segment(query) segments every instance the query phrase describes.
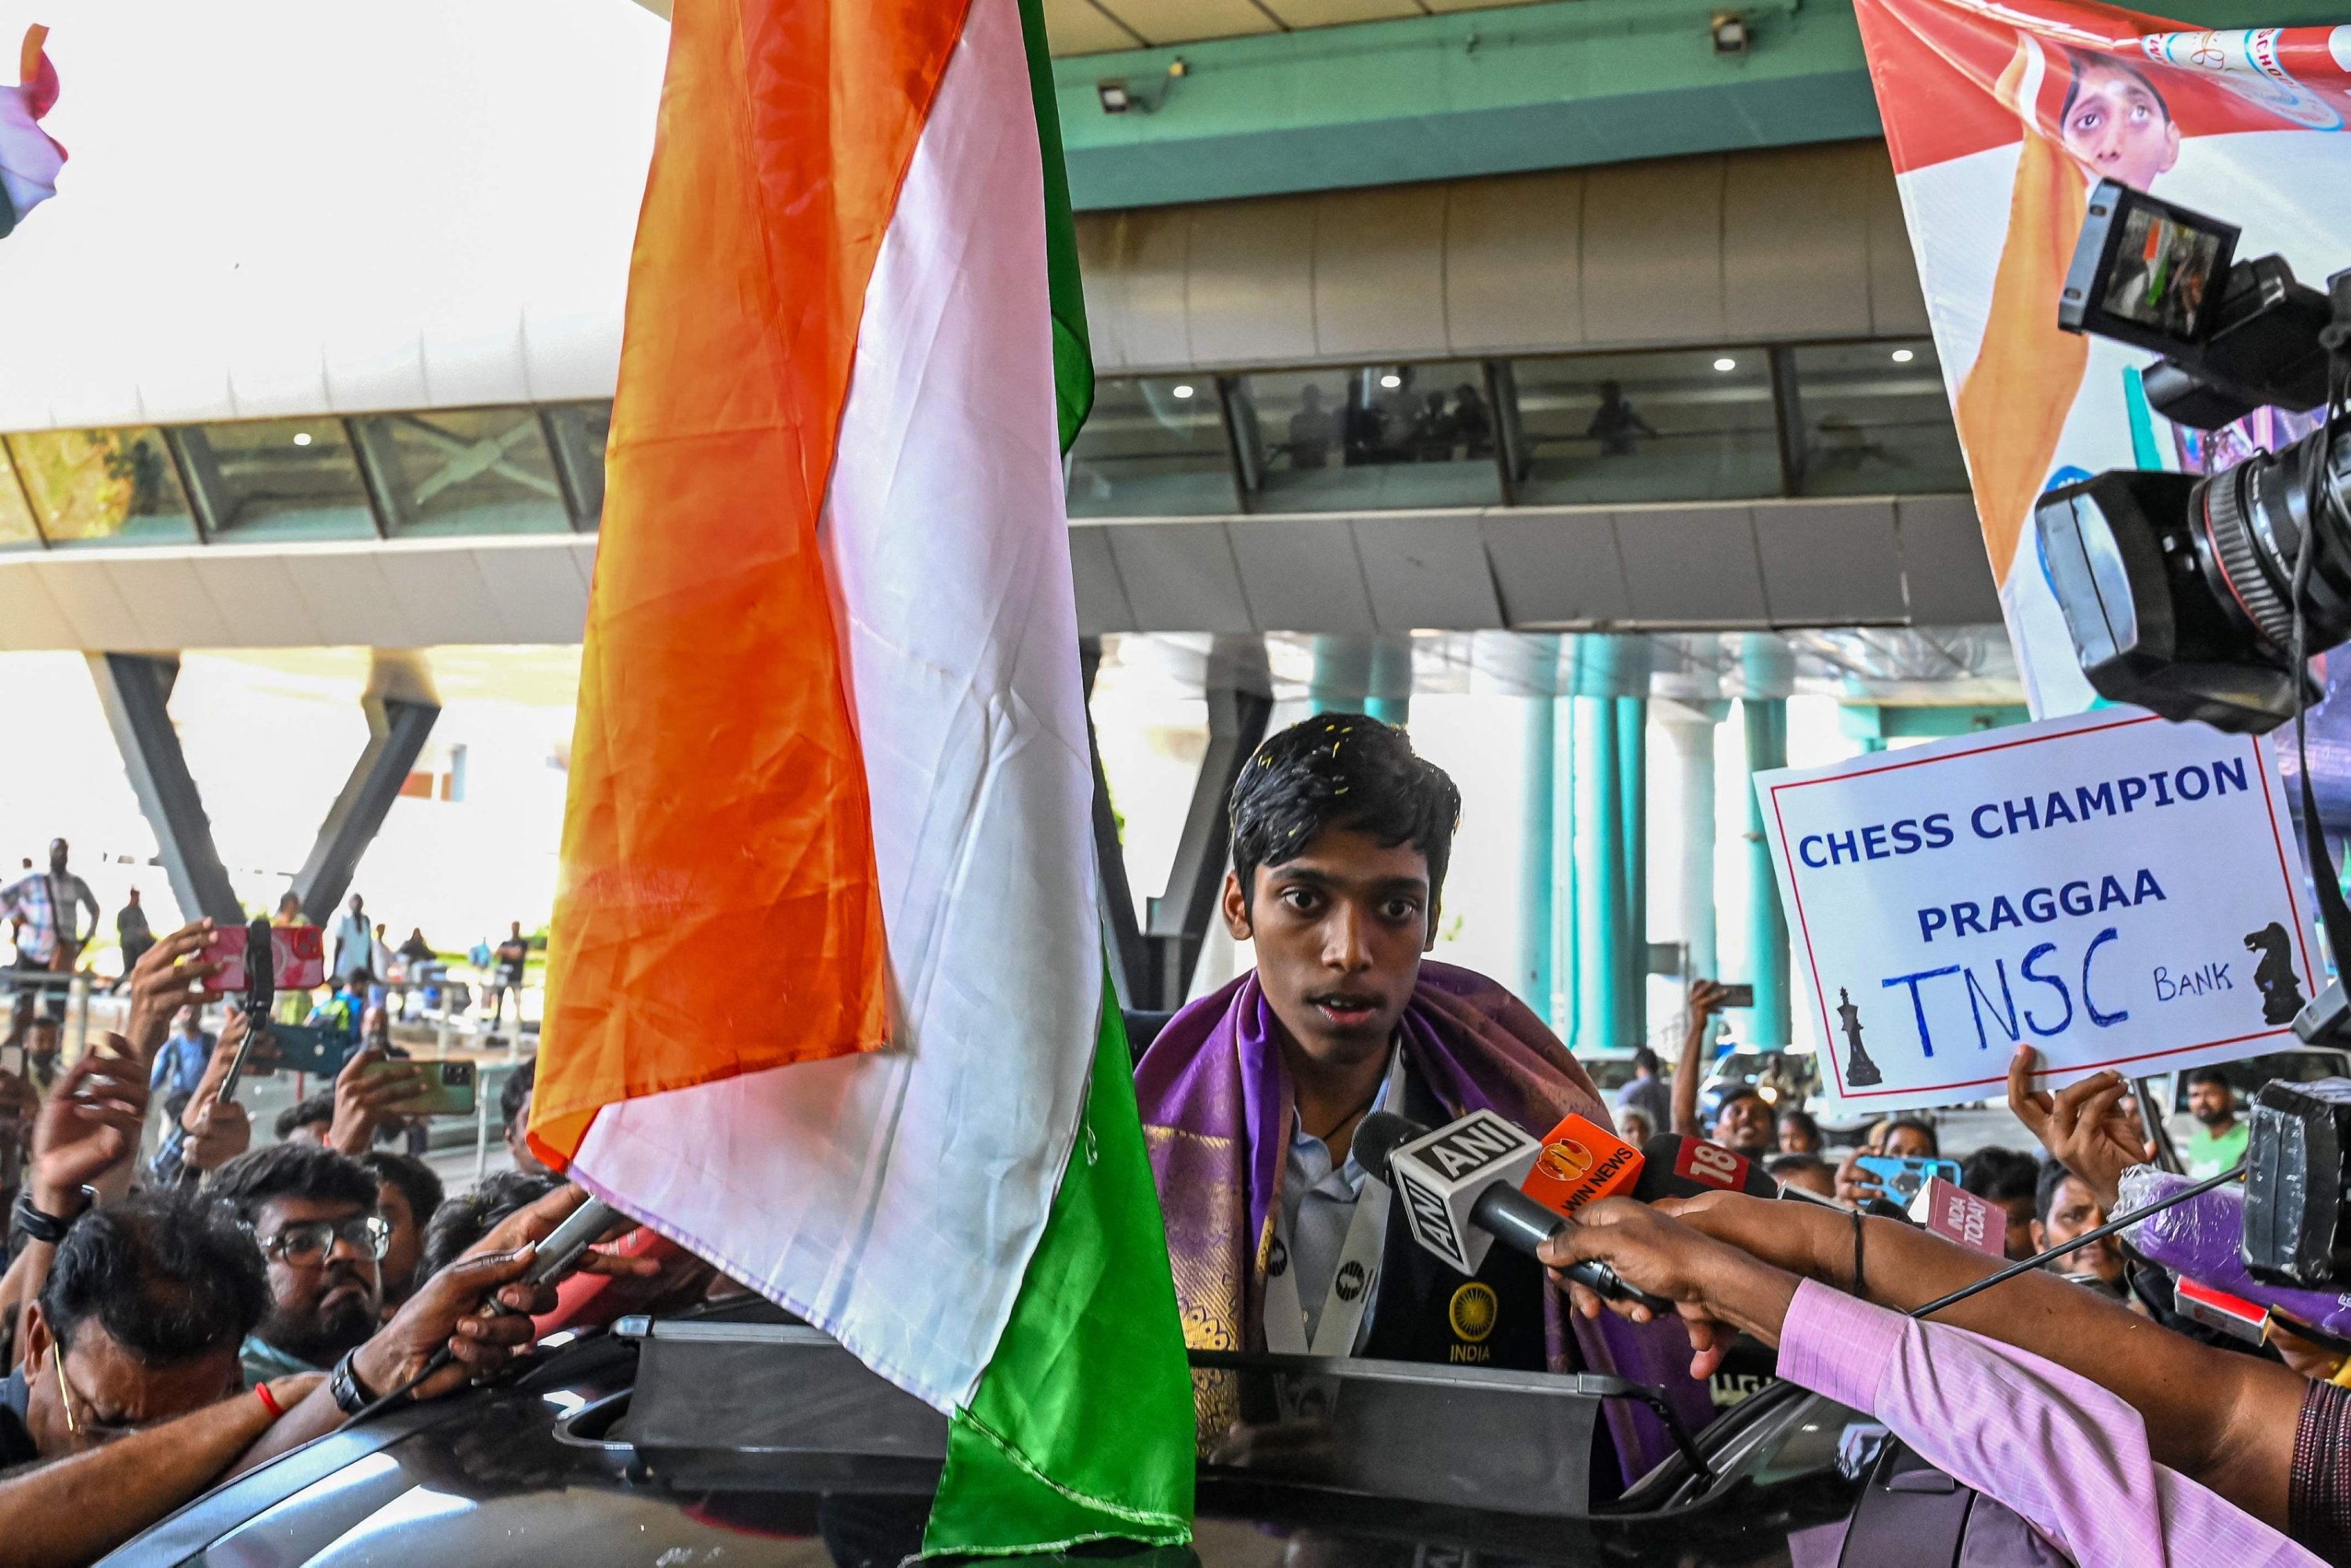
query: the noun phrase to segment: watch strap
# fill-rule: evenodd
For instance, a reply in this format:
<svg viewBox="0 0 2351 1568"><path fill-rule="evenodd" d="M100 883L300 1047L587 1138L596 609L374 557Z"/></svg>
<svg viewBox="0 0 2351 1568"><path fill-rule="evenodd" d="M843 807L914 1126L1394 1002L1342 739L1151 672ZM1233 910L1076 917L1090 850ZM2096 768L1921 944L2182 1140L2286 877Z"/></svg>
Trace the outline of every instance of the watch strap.
<svg viewBox="0 0 2351 1568"><path fill-rule="evenodd" d="M29 1187L20 1191L14 1211L14 1228L37 1242L52 1246L60 1245L75 1223L96 1203L97 1195L91 1187L85 1186L80 1189L84 1204L74 1215L62 1217L43 1212L34 1205Z"/></svg>
<svg viewBox="0 0 2351 1568"><path fill-rule="evenodd" d="M340 1410L348 1416L354 1416L374 1401L375 1396L369 1392L355 1370L355 1349L347 1353L334 1366L329 1376L329 1392Z"/></svg>

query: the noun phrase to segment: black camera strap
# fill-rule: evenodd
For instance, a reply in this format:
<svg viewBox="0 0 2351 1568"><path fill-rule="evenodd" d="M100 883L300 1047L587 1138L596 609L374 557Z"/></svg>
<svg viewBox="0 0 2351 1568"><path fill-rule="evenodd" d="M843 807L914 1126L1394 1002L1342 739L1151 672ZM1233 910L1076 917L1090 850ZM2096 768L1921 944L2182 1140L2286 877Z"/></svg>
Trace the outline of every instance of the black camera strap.
<svg viewBox="0 0 2351 1568"><path fill-rule="evenodd" d="M2351 960L2351 910L2341 887L2340 872L2327 845L2312 780L2306 745L2307 674L2307 619L2304 594L2327 498L2325 480L2333 466L2337 413L2344 400L2346 360L2341 348L2331 348L2327 399L2324 412L2321 449L2310 469L2304 526L2295 556L2291 595L2293 638L2292 656L2295 695L2294 723L2298 783L2308 865L2314 885L2322 923L2339 978Z"/></svg>

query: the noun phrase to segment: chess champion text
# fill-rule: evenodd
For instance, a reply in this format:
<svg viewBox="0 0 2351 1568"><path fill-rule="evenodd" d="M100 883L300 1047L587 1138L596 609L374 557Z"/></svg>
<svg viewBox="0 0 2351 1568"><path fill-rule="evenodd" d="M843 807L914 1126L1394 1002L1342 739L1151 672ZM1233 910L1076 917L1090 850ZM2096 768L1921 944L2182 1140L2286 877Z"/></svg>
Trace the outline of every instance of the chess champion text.
<svg viewBox="0 0 2351 1568"><path fill-rule="evenodd" d="M1808 833L1799 838L1795 852L1802 864L1816 871L1949 848L1962 832L1986 841L2211 800L2256 788L2242 756L2192 765L1978 804L1959 811L1937 811L1917 817Z"/></svg>

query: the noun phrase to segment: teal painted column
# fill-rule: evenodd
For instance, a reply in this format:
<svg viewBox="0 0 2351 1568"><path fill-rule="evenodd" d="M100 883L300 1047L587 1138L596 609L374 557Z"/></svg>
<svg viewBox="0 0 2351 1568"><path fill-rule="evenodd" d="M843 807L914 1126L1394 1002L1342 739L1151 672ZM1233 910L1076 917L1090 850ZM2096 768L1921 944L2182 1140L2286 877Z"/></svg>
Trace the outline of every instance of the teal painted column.
<svg viewBox="0 0 2351 1568"><path fill-rule="evenodd" d="M1364 713L1365 695L1370 688L1372 658L1370 644L1363 638L1324 635L1313 640L1313 669L1309 696L1313 712Z"/></svg>
<svg viewBox="0 0 2351 1568"><path fill-rule="evenodd" d="M1574 1037L1579 994L1577 962L1579 929L1579 905L1575 852L1578 781L1574 716L1577 699L1570 695L1572 675L1568 669L1577 638L1564 638L1560 695L1551 700L1553 742L1552 846L1549 861L1552 892L1551 967L1552 988L1546 1014L1554 1032L1565 1042Z"/></svg>
<svg viewBox="0 0 2351 1568"><path fill-rule="evenodd" d="M1372 644L1367 684L1368 697L1363 709L1368 716L1397 727L1407 726L1413 681L1412 653L1408 638L1396 643L1384 640Z"/></svg>
<svg viewBox="0 0 2351 1568"><path fill-rule="evenodd" d="M1750 787L1748 791L1750 885L1749 931L1755 997L1750 1041L1758 1049L1781 1049L1792 1042L1789 934L1764 830L1761 800L1750 784L1752 774L1786 766L1787 720L1785 699L1749 697L1741 701Z"/></svg>
<svg viewBox="0 0 2351 1568"><path fill-rule="evenodd" d="M1625 1043L1623 976L1628 915L1621 889L1623 820L1615 700L1607 696L1573 698L1576 776L1574 843L1577 912L1575 1033L1571 1043L1578 1051L1612 1048Z"/></svg>
<svg viewBox="0 0 2351 1568"><path fill-rule="evenodd" d="M1556 753L1553 689L1559 638L1537 635L1531 638L1533 692L1524 699L1521 840L1519 866L1520 936L1513 988L1537 1016L1549 1017L1552 1003L1553 833Z"/></svg>
<svg viewBox="0 0 2351 1568"><path fill-rule="evenodd" d="M1620 696L1614 699L1617 747L1622 895L1626 919L1620 980L1624 992L1625 1044L1636 1045L1647 1041L1647 935L1646 729L1649 704L1641 696Z"/></svg>

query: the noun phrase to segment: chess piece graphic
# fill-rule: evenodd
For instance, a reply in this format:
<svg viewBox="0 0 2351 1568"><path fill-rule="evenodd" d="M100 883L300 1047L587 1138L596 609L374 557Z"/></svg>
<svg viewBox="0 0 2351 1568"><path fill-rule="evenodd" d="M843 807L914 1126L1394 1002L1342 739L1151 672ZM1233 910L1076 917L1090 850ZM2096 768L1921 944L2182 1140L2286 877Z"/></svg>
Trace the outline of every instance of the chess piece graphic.
<svg viewBox="0 0 2351 1568"><path fill-rule="evenodd" d="M1877 1086L1882 1083L1882 1073L1864 1047L1858 1007L1851 1002L1848 990L1841 987L1838 1014L1848 1048L1844 1074L1846 1089Z"/></svg>

